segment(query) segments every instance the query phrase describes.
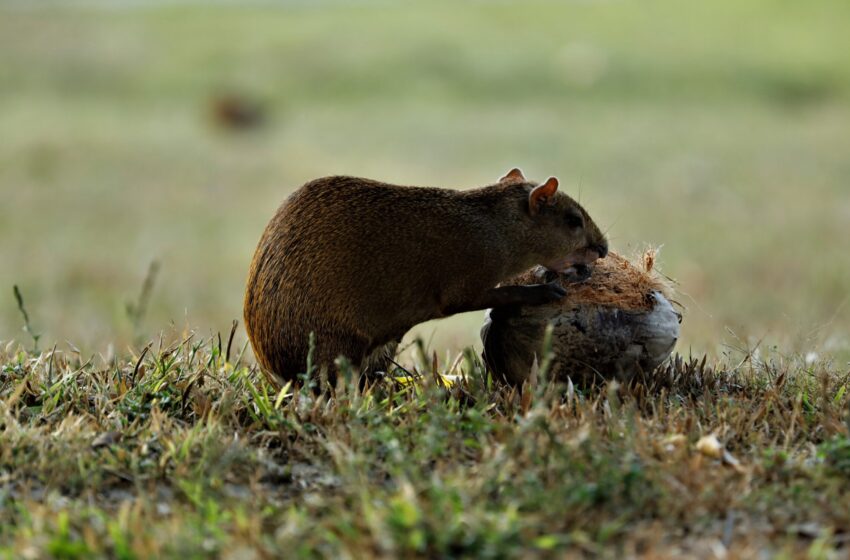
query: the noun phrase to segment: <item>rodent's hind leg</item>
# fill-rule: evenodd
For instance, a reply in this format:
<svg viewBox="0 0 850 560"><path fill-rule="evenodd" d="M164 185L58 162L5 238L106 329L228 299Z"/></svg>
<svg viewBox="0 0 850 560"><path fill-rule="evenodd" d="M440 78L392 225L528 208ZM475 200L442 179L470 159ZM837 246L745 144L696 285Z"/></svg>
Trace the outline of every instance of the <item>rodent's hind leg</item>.
<svg viewBox="0 0 850 560"><path fill-rule="evenodd" d="M317 378L326 377L332 387L336 385L337 369L335 362L338 357L343 356L356 368L360 367L366 357L370 344L366 338L350 332L326 330L315 333L316 346L314 352L314 363L316 367Z"/></svg>
<svg viewBox="0 0 850 560"><path fill-rule="evenodd" d="M388 343L379 345L374 347L369 350L361 365L361 374L368 378L374 378L379 376L379 371L388 375L393 368L395 355L399 344L399 340L393 340Z"/></svg>

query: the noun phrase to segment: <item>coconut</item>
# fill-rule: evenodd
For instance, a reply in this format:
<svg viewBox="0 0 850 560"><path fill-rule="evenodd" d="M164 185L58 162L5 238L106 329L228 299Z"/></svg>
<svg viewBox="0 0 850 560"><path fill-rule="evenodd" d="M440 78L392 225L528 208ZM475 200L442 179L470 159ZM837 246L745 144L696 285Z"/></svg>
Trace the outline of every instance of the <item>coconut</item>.
<svg viewBox="0 0 850 560"><path fill-rule="evenodd" d="M640 372L650 373L669 357L679 336L681 317L670 303L668 286L653 272L654 252L644 254L643 269L637 267L621 256L613 253L598 261L591 267L581 267L559 274L538 266L502 284L525 285L556 281L568 292L559 302L537 306L515 306L490 310L481 331L484 347L484 360L496 376L511 384L522 384L529 376L535 360L542 363L547 325L552 325L550 376L563 381L568 378L578 385L588 385L603 380L628 381Z"/></svg>

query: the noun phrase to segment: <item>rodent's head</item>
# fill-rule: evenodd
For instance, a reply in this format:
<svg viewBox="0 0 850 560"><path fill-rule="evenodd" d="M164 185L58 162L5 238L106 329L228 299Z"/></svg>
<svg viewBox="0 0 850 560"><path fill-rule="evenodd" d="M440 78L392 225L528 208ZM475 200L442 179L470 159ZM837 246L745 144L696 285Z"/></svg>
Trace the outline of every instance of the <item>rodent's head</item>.
<svg viewBox="0 0 850 560"><path fill-rule="evenodd" d="M521 184L527 193L527 217L531 222L530 240L540 264L554 271L561 272L573 266L590 264L599 258L604 258L608 252L608 242L604 235L581 205L567 195L558 191L558 179L552 176L541 184L530 183L518 168L514 168L500 179L500 183L510 183Z"/></svg>

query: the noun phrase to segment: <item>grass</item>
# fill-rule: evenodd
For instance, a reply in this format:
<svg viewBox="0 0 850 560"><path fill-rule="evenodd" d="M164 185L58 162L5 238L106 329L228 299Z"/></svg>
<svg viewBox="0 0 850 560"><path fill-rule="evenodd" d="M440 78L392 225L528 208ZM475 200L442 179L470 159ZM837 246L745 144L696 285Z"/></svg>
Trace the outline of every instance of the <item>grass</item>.
<svg viewBox="0 0 850 560"><path fill-rule="evenodd" d="M848 371L776 357L765 362L751 356L733 366L677 357L646 385L614 385L578 390L541 381L524 392L492 385L474 353L460 354L451 366L420 357L406 365L423 376L415 385L382 384L363 389L342 380L332 393L290 386L273 389L236 348L186 333L174 343L153 342L141 352L93 357L57 350L35 354L12 342L0 354L0 556L12 558L153 557L436 557L551 557L563 554L693 556L761 554L826 558L839 554L847 543L850 449L846 420ZM698 439L714 433L737 461L722 462L696 450ZM449 390L435 381L434 372L464 374L464 381Z"/></svg>

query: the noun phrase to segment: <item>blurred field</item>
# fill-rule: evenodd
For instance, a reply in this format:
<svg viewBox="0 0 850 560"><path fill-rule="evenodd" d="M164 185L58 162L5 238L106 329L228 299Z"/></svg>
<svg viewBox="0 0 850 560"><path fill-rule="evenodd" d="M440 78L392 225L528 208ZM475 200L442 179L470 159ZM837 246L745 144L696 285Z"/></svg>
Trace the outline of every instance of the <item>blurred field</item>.
<svg viewBox="0 0 850 560"><path fill-rule="evenodd" d="M124 304L136 298L151 260L163 263L142 328L148 333L187 325L204 333L228 330L231 319L240 318L243 283L253 248L268 218L289 191L313 177L338 173L361 175L398 183L466 187L488 183L515 164L539 179L555 173L610 233L615 247L627 252L662 244L661 268L680 283L686 314L682 350L721 352L727 344L780 344L780 352L850 357L850 260L846 249L850 217L850 4L842 0L809 3L724 0L705 4L674 2L418 2L296 3L209 7L160 4L146 8L105 8L111 4L0 3L0 340L23 337L11 285L20 284L35 327L45 332L42 346L66 340L93 351L130 342L134 332ZM269 116L264 127L236 133L215 128L208 115L211 98L232 91L259 102ZM421 328L437 350L454 349L476 341L481 317L477 313Z"/></svg>

